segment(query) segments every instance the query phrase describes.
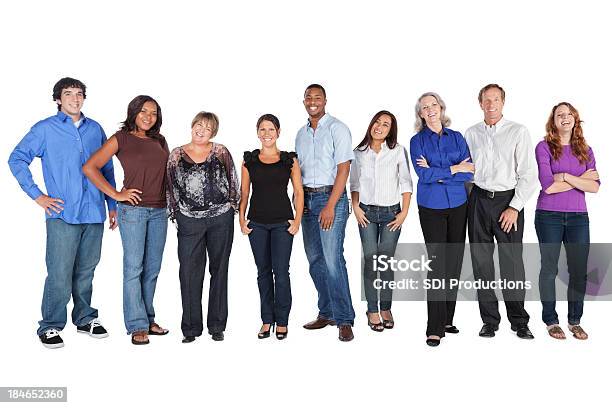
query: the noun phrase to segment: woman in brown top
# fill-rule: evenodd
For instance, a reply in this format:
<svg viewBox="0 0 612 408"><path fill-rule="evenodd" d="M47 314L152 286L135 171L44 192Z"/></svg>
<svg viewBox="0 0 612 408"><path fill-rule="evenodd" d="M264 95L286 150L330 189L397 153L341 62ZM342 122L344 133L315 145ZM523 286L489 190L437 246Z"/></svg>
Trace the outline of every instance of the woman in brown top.
<svg viewBox="0 0 612 408"><path fill-rule="evenodd" d="M151 96L139 95L128 104L127 117L120 130L107 141L97 152L93 154L83 167L83 172L98 189L118 202L118 219L124 253L123 260L123 294L124 320L127 331L132 337L132 343L136 345L149 344L148 335L164 335L169 332L155 323L153 301L157 278L160 270L167 232L165 172L169 151L165 138L159 133L162 122L162 116L159 104ZM117 156L124 171L123 189L118 192L103 177L100 170L111 158Z"/></svg>

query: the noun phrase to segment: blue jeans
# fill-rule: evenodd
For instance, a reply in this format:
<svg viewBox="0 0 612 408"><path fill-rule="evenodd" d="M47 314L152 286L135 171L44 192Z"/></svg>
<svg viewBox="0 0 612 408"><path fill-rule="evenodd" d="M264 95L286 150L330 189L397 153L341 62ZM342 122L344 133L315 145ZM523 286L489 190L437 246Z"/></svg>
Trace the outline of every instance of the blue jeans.
<svg viewBox="0 0 612 408"><path fill-rule="evenodd" d="M154 322L155 314L153 306L153 301L158 275L160 271L165 244L168 223L165 208L156 208L136 207L118 203L118 220L123 249L123 299L124 321L128 334L140 331L148 331L150 324Z"/></svg>
<svg viewBox="0 0 612 408"><path fill-rule="evenodd" d="M269 324L276 323L281 326L287 326L292 301L289 271L289 264L292 248L293 236L287 230L289 226L288 222L273 224L262 224L251 221L248 226L253 230L248 236L258 271L257 280L260 296L261 305L260 306L262 322Z"/></svg>
<svg viewBox="0 0 612 408"><path fill-rule="evenodd" d="M305 196L304 213L302 221L304 246L309 265L309 271L318 293L318 301L319 315L326 318L335 320L337 325L354 323L354 316L346 266L343 251L343 246L348 215L348 201L346 193L343 193L336 204L333 224L330 230L324 231L320 226L318 219L321 211L329 200L330 193L321 192L311 193L306 192Z"/></svg>
<svg viewBox="0 0 612 408"><path fill-rule="evenodd" d="M587 279L587 267L590 238L588 212L578 213L537 210L535 216L535 227L540 245L541 261L541 269L539 279L540 295L543 307L542 318L546 325L559 324L558 316L555 309L556 298L555 287L555 282L558 271L558 263L560 255L561 243L563 243L566 249L569 280L567 292L568 306L568 323L574 325L579 324L583 313L583 308Z"/></svg>
<svg viewBox="0 0 612 408"><path fill-rule="evenodd" d="M73 303L72 320L76 326L85 325L98 316L98 311L91 307L92 283L95 269L100 259L103 230L104 226L100 223L92 224L69 224L60 219L46 219L47 242L46 247L46 255L47 277L45 281L41 310L42 316L37 333L39 335L50 329L62 330L65 326L67 321L67 305L72 294Z"/></svg>
<svg viewBox="0 0 612 408"><path fill-rule="evenodd" d="M395 231L391 231L387 224L392 221L400 211L400 205L385 207L361 204L360 202L359 206L365 213L365 215L369 222L365 227L358 227L362 245L364 270L363 271L363 280L365 296L367 301L367 311L371 313L375 313L379 311L379 295L377 290L374 286L374 281L377 277L378 273L373 269L373 256L378 255L394 256L401 229ZM392 290L386 284L380 292L380 310L390 310L392 302ZM394 280L394 273L392 269L388 267L387 271L380 272L380 279L384 282L389 282Z"/></svg>

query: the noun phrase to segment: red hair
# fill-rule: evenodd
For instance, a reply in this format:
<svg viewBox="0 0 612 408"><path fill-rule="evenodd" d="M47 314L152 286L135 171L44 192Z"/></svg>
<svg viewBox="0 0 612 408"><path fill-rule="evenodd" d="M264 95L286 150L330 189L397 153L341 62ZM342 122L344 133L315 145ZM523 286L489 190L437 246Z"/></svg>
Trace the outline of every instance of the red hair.
<svg viewBox="0 0 612 408"><path fill-rule="evenodd" d="M546 135L544 139L547 143L555 161L559 160L562 153L562 147L558 130L555 125L554 120L555 111L561 106L566 105L573 116L575 121L570 140L570 144L572 153L582 164L586 163L589 159L588 153L589 147L586 142L583 134L582 123L578 112L569 102L561 102L553 107L546 124Z"/></svg>

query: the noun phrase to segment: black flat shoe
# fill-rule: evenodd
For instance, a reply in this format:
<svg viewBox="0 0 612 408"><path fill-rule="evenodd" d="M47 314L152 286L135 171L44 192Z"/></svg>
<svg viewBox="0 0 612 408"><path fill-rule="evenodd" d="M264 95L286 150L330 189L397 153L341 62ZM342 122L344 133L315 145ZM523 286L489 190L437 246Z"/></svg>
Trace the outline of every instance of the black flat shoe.
<svg viewBox="0 0 612 408"><path fill-rule="evenodd" d="M267 331L263 331L263 326L262 324L262 330L261 328L257 336L259 338L257 339L262 339L269 338L270 336L270 332L274 330L274 324L272 323L273 324L269 324L269 327Z"/></svg>
<svg viewBox="0 0 612 408"><path fill-rule="evenodd" d="M190 343L194 341L195 341L195 336L184 336L183 340L182 338L182 343Z"/></svg>
<svg viewBox="0 0 612 408"><path fill-rule="evenodd" d="M495 331L497 331L499 326L495 326L491 324L485 323L482 327L479 333L480 338L481 337L494 337L495 335Z"/></svg>
<svg viewBox="0 0 612 408"><path fill-rule="evenodd" d="M223 341L224 339L224 333L222 332L215 332L217 333L212 333L212 339L215 341Z"/></svg>
<svg viewBox="0 0 612 408"><path fill-rule="evenodd" d="M455 326L454 325L452 326L448 326L444 329L446 333L450 333L455 334L459 333L459 329Z"/></svg>
<svg viewBox="0 0 612 408"><path fill-rule="evenodd" d="M435 347L439 346L440 342L440 339L437 339L429 338L427 339L426 340L426 344L431 347Z"/></svg>
<svg viewBox="0 0 612 408"><path fill-rule="evenodd" d="M526 325L515 326L511 326L511 330L516 332L517 336L522 339L534 339L534 337L527 325L525 324Z"/></svg>
<svg viewBox="0 0 612 408"><path fill-rule="evenodd" d="M279 340L283 340L287 338L288 334L288 328L285 326L278 326L276 329L276 338ZM278 329L280 327L284 327L285 329L285 331L283 332L279 332Z"/></svg>
<svg viewBox="0 0 612 408"><path fill-rule="evenodd" d="M376 332L380 332L384 331L384 327L383 323L379 322L380 323L372 323L369 318L370 313L368 312L366 312L367 322L370 329Z"/></svg>

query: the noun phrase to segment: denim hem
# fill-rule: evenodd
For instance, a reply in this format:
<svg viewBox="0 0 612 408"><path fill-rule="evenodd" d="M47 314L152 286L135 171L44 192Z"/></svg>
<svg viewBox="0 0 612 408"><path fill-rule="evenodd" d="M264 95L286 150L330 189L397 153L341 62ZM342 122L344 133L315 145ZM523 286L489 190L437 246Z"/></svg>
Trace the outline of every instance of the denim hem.
<svg viewBox="0 0 612 408"><path fill-rule="evenodd" d="M60 332L64 329L60 329L55 327L47 327L43 329L39 328L37 331L37 336L39 336L43 335L46 331L51 330L55 330L59 332Z"/></svg>
<svg viewBox="0 0 612 408"><path fill-rule="evenodd" d="M208 331L209 334L212 335L216 333L223 333L225 330L225 328L209 328Z"/></svg>
<svg viewBox="0 0 612 408"><path fill-rule="evenodd" d="M576 321L578 322L573 322L568 320L568 324L573 326L580 325L580 320Z"/></svg>
<svg viewBox="0 0 612 408"><path fill-rule="evenodd" d="M354 321L336 321L336 326L339 327L344 325L348 325L352 327L354 326Z"/></svg>
<svg viewBox="0 0 612 408"><path fill-rule="evenodd" d="M127 330L129 331L126 333L129 335L132 335L137 332L141 332L143 331L148 333L149 330L148 326L147 328L137 329L136 329L132 331Z"/></svg>
<svg viewBox="0 0 612 408"><path fill-rule="evenodd" d="M546 326L557 325L559 324L559 321L557 320L555 321L548 322L544 321L544 322Z"/></svg>
<svg viewBox="0 0 612 408"><path fill-rule="evenodd" d="M379 313L379 311L378 307L374 308L370 308L368 305L367 309L367 313Z"/></svg>

